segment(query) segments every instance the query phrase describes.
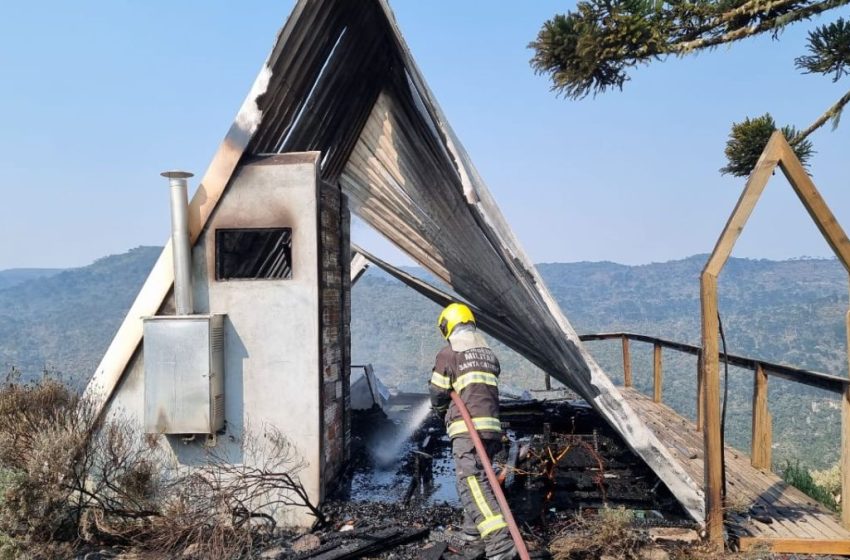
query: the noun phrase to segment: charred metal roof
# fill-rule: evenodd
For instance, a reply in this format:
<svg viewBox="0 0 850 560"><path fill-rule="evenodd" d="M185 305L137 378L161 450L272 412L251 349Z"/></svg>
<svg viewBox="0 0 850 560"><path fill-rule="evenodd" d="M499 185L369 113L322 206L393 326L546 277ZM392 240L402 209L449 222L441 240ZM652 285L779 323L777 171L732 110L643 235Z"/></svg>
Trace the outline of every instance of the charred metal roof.
<svg viewBox="0 0 850 560"><path fill-rule="evenodd" d="M351 210L393 242L482 313L493 334L582 396L597 409L659 476L696 520L704 521L703 492L639 418L585 348L518 241L435 100L404 41L386 0L299 0L277 39L276 44L204 177L191 204L191 237L196 240L241 160L269 153L319 151L323 181L340 185L349 198ZM141 340L141 316L155 313L166 297L173 281L170 244L164 251L92 379L87 392L106 403Z"/></svg>

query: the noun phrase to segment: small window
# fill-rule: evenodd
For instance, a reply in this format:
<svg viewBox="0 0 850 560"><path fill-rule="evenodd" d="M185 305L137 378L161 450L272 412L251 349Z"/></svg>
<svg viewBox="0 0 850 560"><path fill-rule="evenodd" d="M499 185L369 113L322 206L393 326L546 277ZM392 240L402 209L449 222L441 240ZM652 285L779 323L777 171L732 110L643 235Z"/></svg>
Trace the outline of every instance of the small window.
<svg viewBox="0 0 850 560"><path fill-rule="evenodd" d="M216 280L245 279L290 279L292 275L292 228L260 228L256 229L216 229Z"/></svg>

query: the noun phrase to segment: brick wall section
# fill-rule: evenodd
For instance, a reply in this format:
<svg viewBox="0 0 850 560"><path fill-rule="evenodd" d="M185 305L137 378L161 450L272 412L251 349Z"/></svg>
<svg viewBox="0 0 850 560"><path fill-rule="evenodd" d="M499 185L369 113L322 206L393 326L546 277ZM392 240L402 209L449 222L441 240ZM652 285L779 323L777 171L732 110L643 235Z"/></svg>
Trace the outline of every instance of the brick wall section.
<svg viewBox="0 0 850 560"><path fill-rule="evenodd" d="M343 411L344 463L350 459L351 423L350 379L351 369L351 275L350 214L347 197L341 194L341 223L342 227L340 252L341 258L342 300L342 360L343 364L342 373Z"/></svg>
<svg viewBox="0 0 850 560"><path fill-rule="evenodd" d="M338 187L322 184L320 195L320 238L319 242L320 260L321 363L323 416L322 467L323 488L329 489L344 465L349 453L350 430L349 425L350 407L349 388L350 366L350 277L349 218L347 202Z"/></svg>

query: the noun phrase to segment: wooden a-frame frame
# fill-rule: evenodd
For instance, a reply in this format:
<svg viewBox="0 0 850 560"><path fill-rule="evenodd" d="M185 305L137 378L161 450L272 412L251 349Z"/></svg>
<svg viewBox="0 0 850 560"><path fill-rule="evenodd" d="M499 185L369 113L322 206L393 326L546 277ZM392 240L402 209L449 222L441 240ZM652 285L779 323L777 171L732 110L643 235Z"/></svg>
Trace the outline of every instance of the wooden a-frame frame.
<svg viewBox="0 0 850 560"><path fill-rule="evenodd" d="M704 445L705 491L708 537L714 544L723 545L722 469L719 366L717 280L750 216L775 169L779 166L810 216L846 270L850 273L850 241L820 194L791 147L780 131L775 130L747 181L746 185L701 274L701 303L702 353L700 388L704 418ZM842 496L850 496L850 393L846 389L842 401L842 421L841 464ZM850 529L850 508L844 507L842 513L842 524ZM850 363L850 310L845 317L848 334L848 363Z"/></svg>

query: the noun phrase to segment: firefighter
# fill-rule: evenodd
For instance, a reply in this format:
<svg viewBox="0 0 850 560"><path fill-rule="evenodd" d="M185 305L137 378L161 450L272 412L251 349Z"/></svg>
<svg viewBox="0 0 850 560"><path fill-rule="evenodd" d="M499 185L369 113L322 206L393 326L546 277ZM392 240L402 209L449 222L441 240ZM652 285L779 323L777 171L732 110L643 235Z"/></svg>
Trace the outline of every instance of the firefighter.
<svg viewBox="0 0 850 560"><path fill-rule="evenodd" d="M472 311L463 303L451 303L439 315L438 328L449 344L438 353L430 382L431 407L444 418L448 434L452 442L452 450L456 471L458 494L464 510L463 539L471 544L483 542L487 558L491 560L509 560L517 555L504 518L499 507L461 415L451 400L450 391L456 391L469 411L474 425L490 458L501 446L501 428L499 416L498 378L501 368L497 357L477 329Z"/></svg>

